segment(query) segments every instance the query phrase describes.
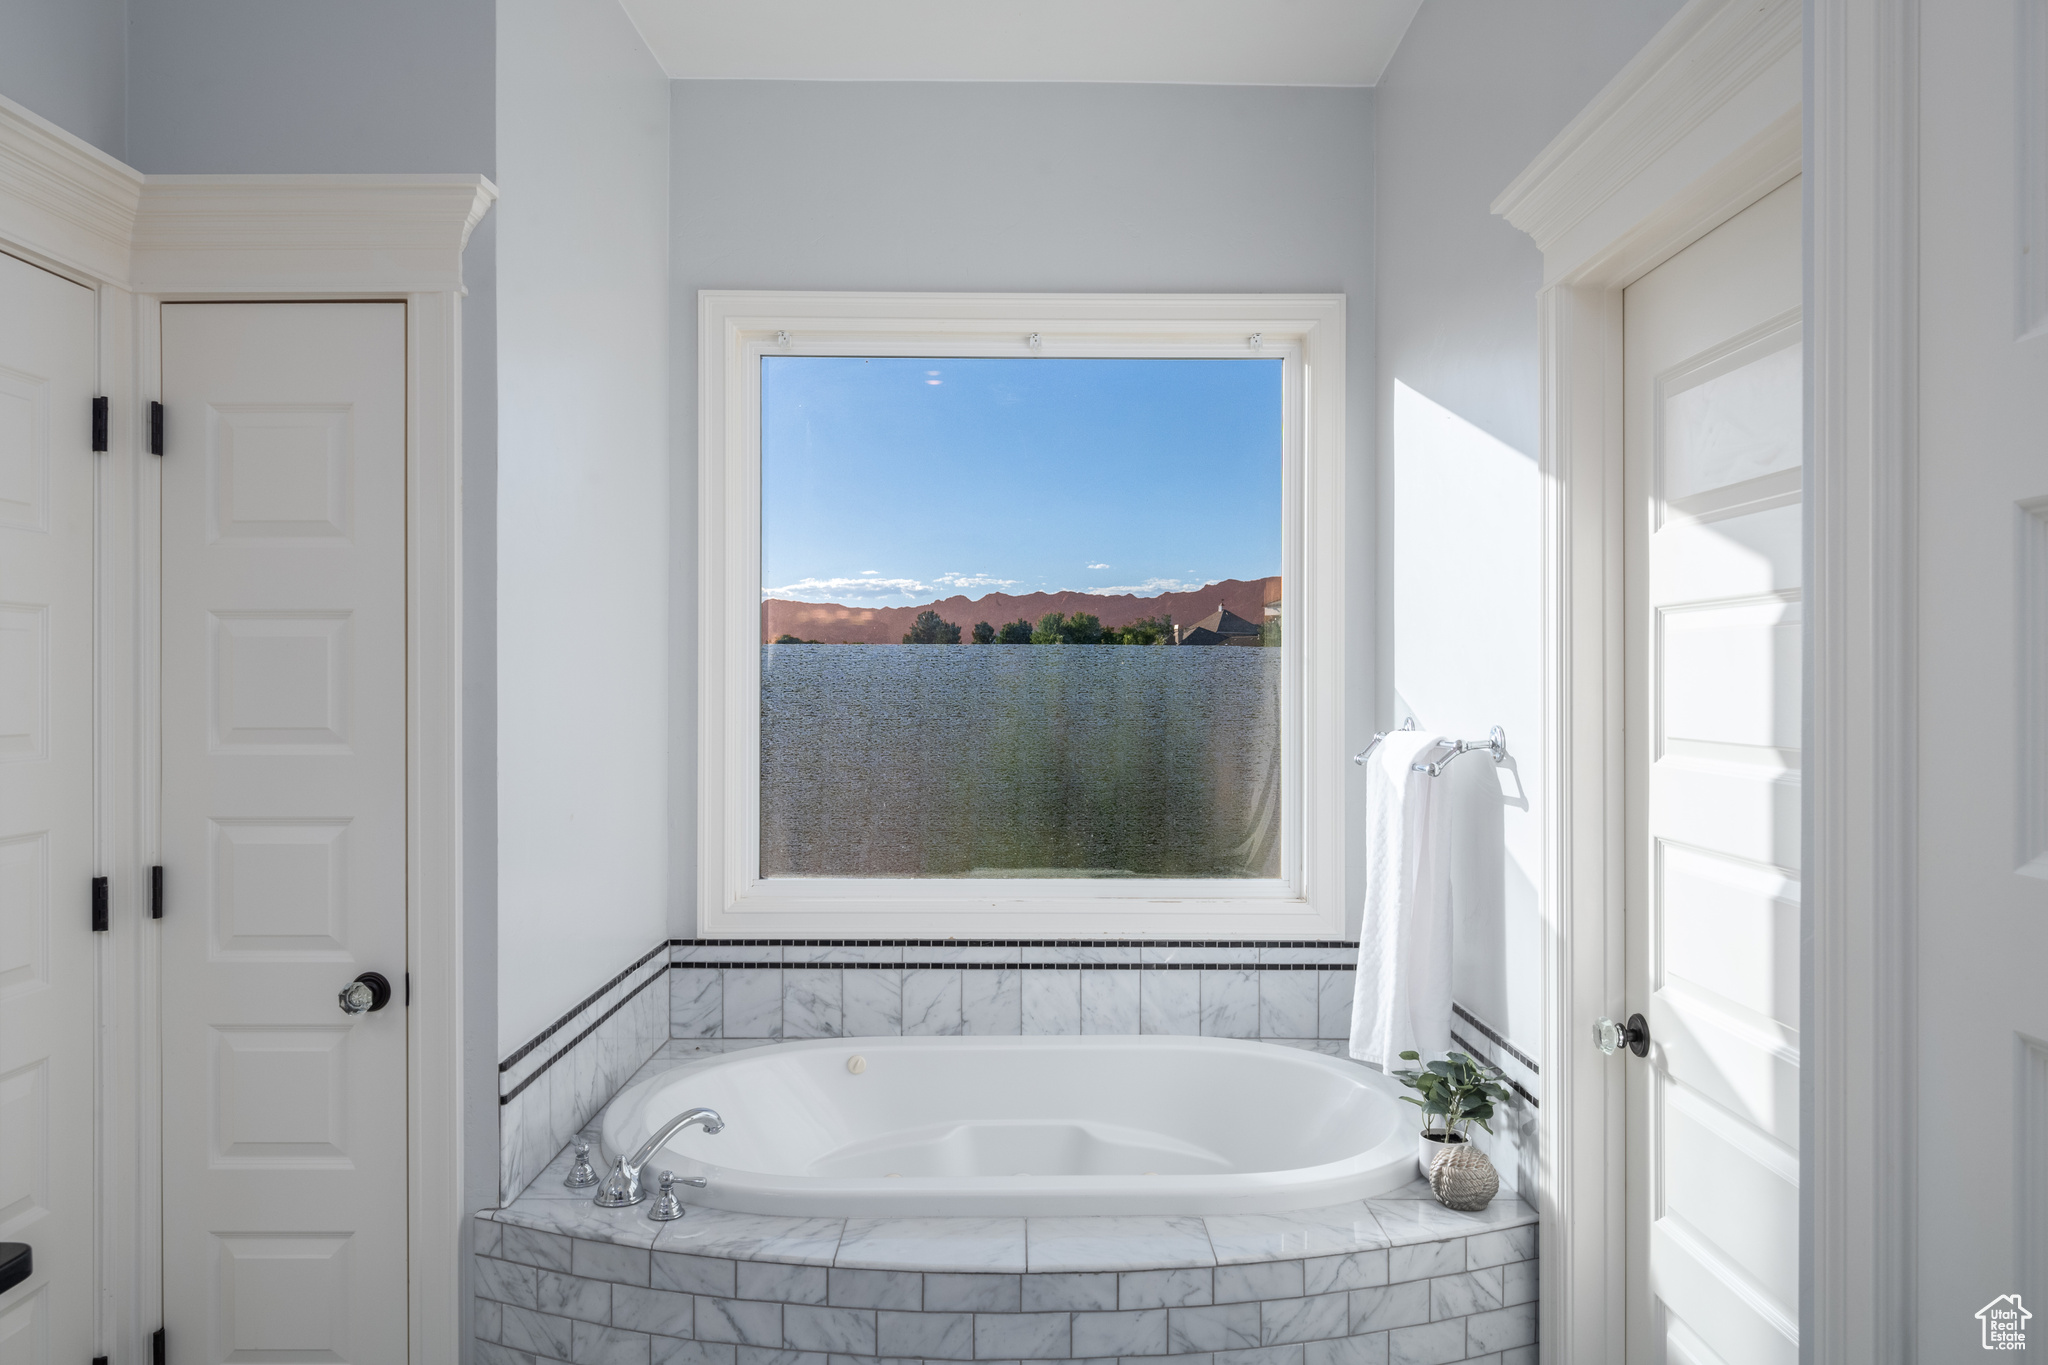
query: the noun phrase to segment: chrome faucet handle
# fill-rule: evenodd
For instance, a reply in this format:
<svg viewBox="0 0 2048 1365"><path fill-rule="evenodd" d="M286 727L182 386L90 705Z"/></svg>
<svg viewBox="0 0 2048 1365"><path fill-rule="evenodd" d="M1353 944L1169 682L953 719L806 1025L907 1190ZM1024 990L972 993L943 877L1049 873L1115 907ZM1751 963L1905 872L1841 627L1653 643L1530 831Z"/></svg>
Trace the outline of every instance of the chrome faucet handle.
<svg viewBox="0 0 2048 1365"><path fill-rule="evenodd" d="M672 1188L677 1178L674 1172L665 1170L661 1174L659 1182L660 1192L655 1204L648 1214L650 1221L671 1221L682 1218L686 1212Z"/></svg>
<svg viewBox="0 0 2048 1365"><path fill-rule="evenodd" d="M639 1204L646 1197L640 1182L640 1172L662 1146L683 1129L694 1124L701 1125L708 1134L717 1134L725 1125L717 1111L707 1108L693 1108L674 1117L660 1127L630 1156L622 1155L592 1201L598 1206L606 1208L621 1208Z"/></svg>
<svg viewBox="0 0 2048 1365"><path fill-rule="evenodd" d="M700 1176L692 1176L690 1177L679 1177L676 1182L690 1187L700 1189L707 1187L708 1181L706 1177Z"/></svg>
<svg viewBox="0 0 2048 1365"><path fill-rule="evenodd" d="M574 1189L587 1188L597 1184L600 1178L589 1162L589 1142L579 1137L574 1144L574 1162L563 1183L566 1187Z"/></svg>
<svg viewBox="0 0 2048 1365"><path fill-rule="evenodd" d="M638 1169L629 1165L627 1158L622 1156L608 1176L604 1180L593 1200L594 1205L606 1208L619 1208L630 1207L643 1202L645 1195L640 1183Z"/></svg>

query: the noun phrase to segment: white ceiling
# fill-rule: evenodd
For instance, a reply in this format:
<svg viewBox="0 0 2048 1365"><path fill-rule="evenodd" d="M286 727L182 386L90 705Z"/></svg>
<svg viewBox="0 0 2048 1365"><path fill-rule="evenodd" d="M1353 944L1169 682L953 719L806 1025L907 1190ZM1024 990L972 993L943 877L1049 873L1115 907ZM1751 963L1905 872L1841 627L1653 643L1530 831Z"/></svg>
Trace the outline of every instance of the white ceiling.
<svg viewBox="0 0 2048 1365"><path fill-rule="evenodd" d="M1376 83L1422 0L620 0L671 78L726 79L1058 81L1367 86Z"/></svg>

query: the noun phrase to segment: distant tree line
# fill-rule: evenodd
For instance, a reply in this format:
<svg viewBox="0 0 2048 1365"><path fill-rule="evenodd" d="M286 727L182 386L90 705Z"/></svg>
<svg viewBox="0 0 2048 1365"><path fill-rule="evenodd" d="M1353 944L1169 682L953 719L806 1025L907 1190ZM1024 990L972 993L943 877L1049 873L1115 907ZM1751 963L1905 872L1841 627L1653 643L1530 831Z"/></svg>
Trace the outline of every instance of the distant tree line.
<svg viewBox="0 0 2048 1365"><path fill-rule="evenodd" d="M1042 615L1035 624L1023 619L997 626L985 621L973 624L969 637L974 644L1077 644L1159 646L1175 644L1173 617L1169 614L1138 619L1122 627L1104 627L1096 615L1088 613L1067 614L1055 612ZM933 610L924 610L915 618L909 631L902 636L901 644L961 644L963 639L962 626L944 620ZM1261 643L1272 648L1280 643L1279 621L1269 619L1262 628ZM772 642L779 645L826 643L783 633Z"/></svg>
<svg viewBox="0 0 2048 1365"><path fill-rule="evenodd" d="M1066 614L1055 612L1042 615L1035 624L1024 618L998 626L985 621L974 624L969 635L974 644L1038 644L1169 645L1174 643L1171 615L1135 621L1121 628L1104 626L1096 615L1085 613ZM962 627L943 620L934 610L922 611L902 638L903 644L957 644L962 642Z"/></svg>

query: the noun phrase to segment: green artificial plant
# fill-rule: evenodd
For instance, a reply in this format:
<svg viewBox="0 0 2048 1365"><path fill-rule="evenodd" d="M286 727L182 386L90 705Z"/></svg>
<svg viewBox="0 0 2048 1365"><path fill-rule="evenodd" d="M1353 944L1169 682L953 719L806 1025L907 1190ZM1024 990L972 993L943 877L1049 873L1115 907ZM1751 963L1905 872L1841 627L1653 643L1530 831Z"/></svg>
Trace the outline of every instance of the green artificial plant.
<svg viewBox="0 0 2048 1365"><path fill-rule="evenodd" d="M1390 1074L1421 1095L1400 1097L1424 1110L1425 1120L1424 1133L1444 1141L1469 1141L1466 1130L1475 1122L1488 1133L1496 1104L1506 1104L1510 1094L1502 1082L1505 1072L1484 1065L1464 1053L1454 1051L1424 1066L1396 1071ZM1421 1056L1413 1050L1399 1053L1403 1061L1418 1062Z"/></svg>

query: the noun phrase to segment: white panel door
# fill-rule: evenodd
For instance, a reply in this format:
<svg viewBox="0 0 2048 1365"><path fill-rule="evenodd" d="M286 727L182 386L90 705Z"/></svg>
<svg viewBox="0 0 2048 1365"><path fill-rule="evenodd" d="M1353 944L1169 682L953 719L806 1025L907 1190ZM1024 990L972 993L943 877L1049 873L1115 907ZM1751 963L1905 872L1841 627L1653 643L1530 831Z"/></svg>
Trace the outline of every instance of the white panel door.
<svg viewBox="0 0 2048 1365"><path fill-rule="evenodd" d="M398 303L170 304L163 307L162 837L167 909L163 929L164 1316L177 1365L223 1362L402 1362L407 1354L406 1085L405 305ZM337 992L370 970L387 977L395 995L377 1012L345 1014Z"/></svg>
<svg viewBox="0 0 2048 1365"><path fill-rule="evenodd" d="M0 256L0 1242L27 1242L35 1255L35 1275L0 1296L0 1365L92 1358L94 1182L94 945L92 934L92 462L92 400L96 379L93 291L10 256Z"/></svg>
<svg viewBox="0 0 2048 1365"><path fill-rule="evenodd" d="M1629 1360L1693 1365L1794 1365L1798 1357L1798 1144L1801 669L1801 188L1796 180L1774 192L1629 287L1624 302L1627 464L1628 794L1627 942L1630 1007L1647 1016L1651 1046L1645 1060L1629 1059Z"/></svg>
<svg viewBox="0 0 2048 1365"><path fill-rule="evenodd" d="M1920 45L1918 563L1917 948L1918 1239L1918 1359L1929 1362L1986 1359L1986 1339L2018 1329L2034 1357L2048 1347L2048 2L1923 5L1917 18Z"/></svg>
<svg viewBox="0 0 2048 1365"><path fill-rule="evenodd" d="M90 920L93 843L93 706L94 460L90 436L96 369L95 294L16 258L0 254L0 1240L31 1245L36 1274L0 1297L0 1365L84 1361L94 1354L95 945Z"/></svg>

